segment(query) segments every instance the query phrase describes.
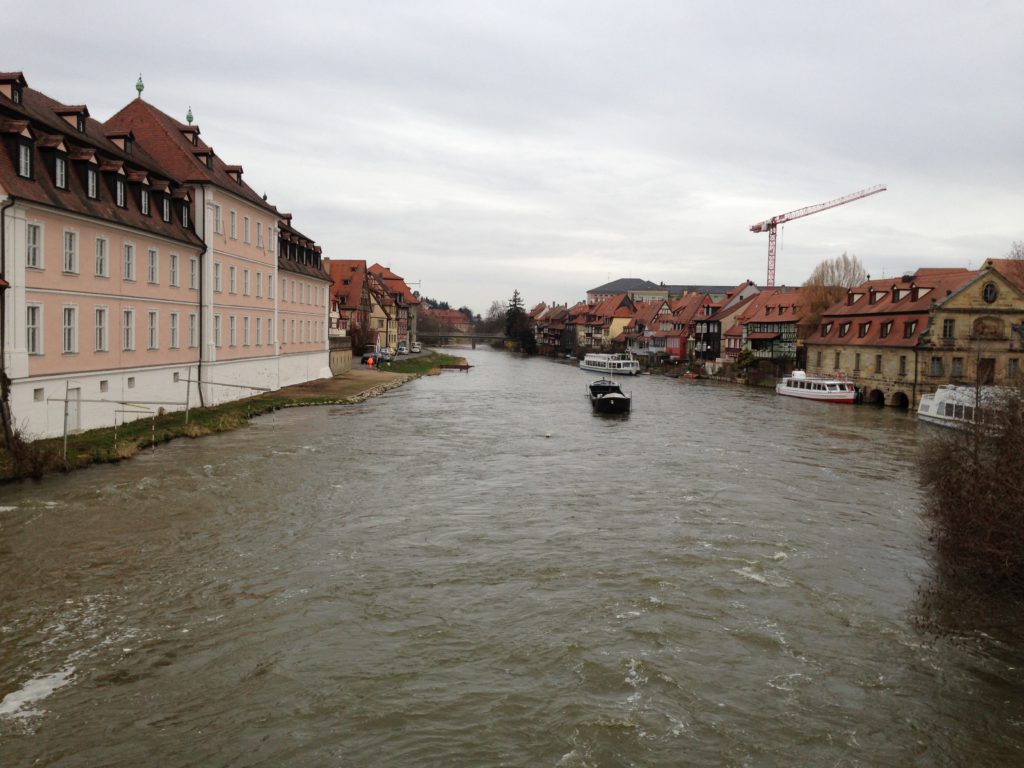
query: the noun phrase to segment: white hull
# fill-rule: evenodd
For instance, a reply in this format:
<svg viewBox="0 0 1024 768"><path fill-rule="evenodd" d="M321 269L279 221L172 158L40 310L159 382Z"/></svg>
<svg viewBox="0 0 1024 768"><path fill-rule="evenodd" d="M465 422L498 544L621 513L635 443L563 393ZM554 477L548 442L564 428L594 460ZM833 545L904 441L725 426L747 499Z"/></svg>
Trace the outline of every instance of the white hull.
<svg viewBox="0 0 1024 768"><path fill-rule="evenodd" d="M850 383L839 379L808 377L801 371L796 371L778 381L776 388L776 392L781 395L822 402L841 404L853 404L856 400L856 392L854 386Z"/></svg>
<svg viewBox="0 0 1024 768"><path fill-rule="evenodd" d="M639 363L628 355L618 354L588 354L579 364L580 369L611 375L635 375L640 372Z"/></svg>
<svg viewBox="0 0 1024 768"><path fill-rule="evenodd" d="M946 427L961 428L973 424L977 416L977 410L995 397L999 391L997 387L987 386L977 388L970 386L942 385L934 393L921 396L918 408L918 420Z"/></svg>

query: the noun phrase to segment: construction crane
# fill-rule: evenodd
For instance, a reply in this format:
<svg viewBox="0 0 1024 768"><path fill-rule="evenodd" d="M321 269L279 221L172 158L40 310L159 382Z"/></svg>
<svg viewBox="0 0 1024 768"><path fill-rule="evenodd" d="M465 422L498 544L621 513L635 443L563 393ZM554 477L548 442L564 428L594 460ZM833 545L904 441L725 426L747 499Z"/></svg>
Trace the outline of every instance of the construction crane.
<svg viewBox="0 0 1024 768"><path fill-rule="evenodd" d="M769 236L769 248L767 278L767 287L773 287L775 282L776 246L777 226L798 218L804 217L885 191L886 185L878 185L826 202L825 202L778 215L750 226L750 231L756 233L767 231Z"/></svg>

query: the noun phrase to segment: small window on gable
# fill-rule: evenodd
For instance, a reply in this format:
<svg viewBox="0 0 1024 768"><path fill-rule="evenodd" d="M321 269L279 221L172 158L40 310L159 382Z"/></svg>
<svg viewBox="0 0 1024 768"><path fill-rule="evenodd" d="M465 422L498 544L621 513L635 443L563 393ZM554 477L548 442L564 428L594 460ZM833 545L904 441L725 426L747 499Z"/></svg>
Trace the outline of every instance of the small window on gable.
<svg viewBox="0 0 1024 768"><path fill-rule="evenodd" d="M76 118L76 124L77 130L81 133L86 133L86 120L84 114L78 114Z"/></svg>
<svg viewBox="0 0 1024 768"><path fill-rule="evenodd" d="M22 104L22 88L16 84L12 86L12 101L16 104Z"/></svg>

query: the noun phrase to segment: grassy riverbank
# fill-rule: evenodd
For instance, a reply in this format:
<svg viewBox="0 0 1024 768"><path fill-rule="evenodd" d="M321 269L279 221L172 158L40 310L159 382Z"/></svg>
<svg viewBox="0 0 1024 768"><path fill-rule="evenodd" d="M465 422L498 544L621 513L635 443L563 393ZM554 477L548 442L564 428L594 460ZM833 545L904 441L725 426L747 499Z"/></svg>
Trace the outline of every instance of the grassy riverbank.
<svg viewBox="0 0 1024 768"><path fill-rule="evenodd" d="M0 447L0 482L28 478L38 478L48 473L68 471L97 463L115 462L129 458L143 450L179 437L198 437L245 427L251 418L282 408L326 404L354 404L398 386L415 377L438 372L440 366L463 362L460 358L434 353L396 361L387 369L368 369L357 365L353 370L335 377L287 387L277 391L216 406L190 409L187 424L184 412L175 412L137 420L117 427L102 428L70 435L65 459L63 438L55 438L33 441L18 440L13 450L7 451Z"/></svg>

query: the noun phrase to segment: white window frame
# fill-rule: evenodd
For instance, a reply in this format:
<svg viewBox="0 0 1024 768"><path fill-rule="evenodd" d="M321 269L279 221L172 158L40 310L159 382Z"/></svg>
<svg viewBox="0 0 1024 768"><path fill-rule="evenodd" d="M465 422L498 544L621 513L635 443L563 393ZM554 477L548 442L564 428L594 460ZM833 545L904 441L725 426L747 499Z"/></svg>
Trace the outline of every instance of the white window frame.
<svg viewBox="0 0 1024 768"><path fill-rule="evenodd" d="M199 262L198 257L190 257L189 264L189 288L192 290L198 290L199 284Z"/></svg>
<svg viewBox="0 0 1024 768"><path fill-rule="evenodd" d="M149 310L147 314L147 332L148 342L147 349L151 350L155 350L159 349L159 313L155 310Z"/></svg>
<svg viewBox="0 0 1024 768"><path fill-rule="evenodd" d="M221 345L221 314L215 314L213 319L214 321L214 346L220 349Z"/></svg>
<svg viewBox="0 0 1024 768"><path fill-rule="evenodd" d="M179 349L179 318L180 316L178 312L171 312L169 315L169 349Z"/></svg>
<svg viewBox="0 0 1024 768"><path fill-rule="evenodd" d="M263 248L264 244L263 239L263 223L260 221L256 221L256 237L257 241L256 244L258 248Z"/></svg>
<svg viewBox="0 0 1024 768"><path fill-rule="evenodd" d="M189 205L187 201L182 201L182 213L181 217L182 223L182 227L189 228L189 220L190 210Z"/></svg>
<svg viewBox="0 0 1024 768"><path fill-rule="evenodd" d="M170 222L171 218L171 209L170 200L169 196L164 196L162 200L162 218L164 222Z"/></svg>
<svg viewBox="0 0 1024 768"><path fill-rule="evenodd" d="M255 346L262 346L262 325L258 316L254 318Z"/></svg>
<svg viewBox="0 0 1024 768"><path fill-rule="evenodd" d="M109 343L109 309L105 306L96 306L94 309L94 339L95 351L100 352L105 352L109 351L108 345Z"/></svg>
<svg viewBox="0 0 1024 768"><path fill-rule="evenodd" d="M154 248L149 248L147 254L148 283L153 284L159 284L159 256L158 249Z"/></svg>
<svg viewBox="0 0 1024 768"><path fill-rule="evenodd" d="M230 239L237 240L237 211L231 210L229 215L230 221Z"/></svg>
<svg viewBox="0 0 1024 768"><path fill-rule="evenodd" d="M246 268L247 269L243 269L243 296L250 296L250 270Z"/></svg>
<svg viewBox="0 0 1024 768"><path fill-rule="evenodd" d="M262 298L263 293L262 280L262 272L258 271L255 274L255 289L257 298Z"/></svg>
<svg viewBox="0 0 1024 768"><path fill-rule="evenodd" d="M235 315L229 315L229 347L235 347L237 342L237 320Z"/></svg>
<svg viewBox="0 0 1024 768"><path fill-rule="evenodd" d="M43 355L44 351L43 344L44 340L43 327L44 316L42 304L29 302L26 306L26 333L25 340L27 353L30 355Z"/></svg>
<svg viewBox="0 0 1024 768"><path fill-rule="evenodd" d="M150 213L150 206L149 191L143 188L140 192L140 207L141 213L148 216Z"/></svg>
<svg viewBox="0 0 1024 768"><path fill-rule="evenodd" d="M246 315L243 318L242 346L246 347L250 346L250 316Z"/></svg>
<svg viewBox="0 0 1024 768"><path fill-rule="evenodd" d="M243 241L246 245L250 243L250 220L248 216L243 216Z"/></svg>
<svg viewBox="0 0 1024 768"><path fill-rule="evenodd" d="M87 196L91 199L98 199L98 173L96 169L91 167L87 169Z"/></svg>
<svg viewBox="0 0 1024 768"><path fill-rule="evenodd" d="M171 287L180 287L179 282L179 255L175 253L171 253L169 256L169 283Z"/></svg>
<svg viewBox="0 0 1024 768"><path fill-rule="evenodd" d="M101 236L96 238L95 251L95 275L99 277L109 277L109 239Z"/></svg>
<svg viewBox="0 0 1024 768"><path fill-rule="evenodd" d="M19 150L18 155L19 159L18 166L18 175L25 178L32 178L32 151L31 146L23 142L18 143Z"/></svg>
<svg viewBox="0 0 1024 768"><path fill-rule="evenodd" d="M218 204L213 204L214 214L214 232L217 234L223 234L222 207Z"/></svg>
<svg viewBox="0 0 1024 768"><path fill-rule="evenodd" d="M188 320L188 333L189 337L188 344L189 348L194 348L198 346L198 320L197 313L189 313Z"/></svg>
<svg viewBox="0 0 1024 768"><path fill-rule="evenodd" d="M27 268L36 269L44 269L44 226L41 222L35 221L28 221L26 224L26 249L25 262Z"/></svg>
<svg viewBox="0 0 1024 768"><path fill-rule="evenodd" d="M275 298L276 284L276 275L272 272L268 274L268 299L272 300Z"/></svg>
<svg viewBox="0 0 1024 768"><path fill-rule="evenodd" d="M237 269L235 265L229 265L229 293L233 294L237 293Z"/></svg>
<svg viewBox="0 0 1024 768"><path fill-rule="evenodd" d="M123 245L122 272L124 281L130 281L134 282L136 273L135 268L135 247L133 242L125 242Z"/></svg>
<svg viewBox="0 0 1024 768"><path fill-rule="evenodd" d="M220 262L214 262L214 277L213 292L222 292L222 274Z"/></svg>
<svg viewBox="0 0 1024 768"><path fill-rule="evenodd" d="M272 317L267 317L267 344L272 346L275 342L274 331L275 329L274 322Z"/></svg>
<svg viewBox="0 0 1024 768"><path fill-rule="evenodd" d="M67 274L78 274L78 231L73 229L64 229L63 242L64 240L64 249L63 272Z"/></svg>
<svg viewBox="0 0 1024 768"><path fill-rule="evenodd" d="M77 354L78 350L77 305L71 304L62 304L62 350L63 354Z"/></svg>
<svg viewBox="0 0 1024 768"><path fill-rule="evenodd" d="M115 201L117 206L122 208L126 207L126 196L125 183L123 179L117 178L115 181Z"/></svg>
<svg viewBox="0 0 1024 768"><path fill-rule="evenodd" d="M122 336L122 351L135 351L134 309L129 307L122 310L122 320L121 324Z"/></svg>
<svg viewBox="0 0 1024 768"><path fill-rule="evenodd" d="M61 156L57 156L55 159L55 184L58 189L67 189L67 159Z"/></svg>

